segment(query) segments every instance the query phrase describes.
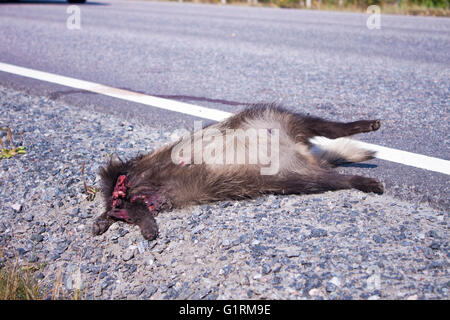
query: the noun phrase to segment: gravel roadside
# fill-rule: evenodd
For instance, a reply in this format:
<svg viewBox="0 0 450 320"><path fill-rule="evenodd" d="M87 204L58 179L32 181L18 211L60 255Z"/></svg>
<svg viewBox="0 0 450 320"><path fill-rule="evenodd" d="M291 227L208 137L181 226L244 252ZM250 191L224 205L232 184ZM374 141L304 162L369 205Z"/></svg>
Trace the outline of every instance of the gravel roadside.
<svg viewBox="0 0 450 320"><path fill-rule="evenodd" d="M124 120L114 115L105 115L87 107L81 110L45 97L30 96L0 86L0 127L11 127L16 142L20 130L27 154L0 160L0 245L5 253L0 264L17 259L21 264L38 263L41 267L34 275L50 291L57 283L65 297L70 297L74 290L79 288L86 299L447 299L449 286L448 212L434 209L426 205L403 201L385 195L380 196L353 191L328 192L320 195L294 196L269 196L247 201L227 201L160 214L157 219L161 234L156 241L149 242L143 239L138 227L116 222L103 236L92 237L91 224L104 208L99 194L93 201L87 201L81 177L81 164L86 163L85 174L88 184L98 186L97 170L113 152L126 159L169 142L173 133L139 123L131 118ZM5 133L1 130L2 139L6 140Z"/></svg>

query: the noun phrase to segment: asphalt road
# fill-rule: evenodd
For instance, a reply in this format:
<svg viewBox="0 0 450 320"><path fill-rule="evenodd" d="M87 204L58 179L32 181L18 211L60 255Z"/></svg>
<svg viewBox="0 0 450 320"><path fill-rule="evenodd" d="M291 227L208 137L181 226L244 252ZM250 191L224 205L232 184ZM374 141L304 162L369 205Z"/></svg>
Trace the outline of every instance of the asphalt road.
<svg viewBox="0 0 450 320"><path fill-rule="evenodd" d="M7 63L80 79L233 112L240 110L246 103L265 102L278 102L291 109L336 120L350 121L362 118L379 118L383 120L382 130L359 138L364 141L449 160L450 34L450 19L381 15L381 29L369 30L366 26L367 15L360 14L227 6L121 1L91 1L81 6L81 30L69 30L65 24L69 16L66 2L38 2L0 5L0 61ZM105 113L118 112L130 119L167 130L193 126L194 118L116 99L0 72L0 85L33 94L47 96L81 108L89 105ZM449 176L375 159L370 165L343 169L376 177L385 182L387 193L415 202L427 201L435 207L447 211L449 207Z"/></svg>

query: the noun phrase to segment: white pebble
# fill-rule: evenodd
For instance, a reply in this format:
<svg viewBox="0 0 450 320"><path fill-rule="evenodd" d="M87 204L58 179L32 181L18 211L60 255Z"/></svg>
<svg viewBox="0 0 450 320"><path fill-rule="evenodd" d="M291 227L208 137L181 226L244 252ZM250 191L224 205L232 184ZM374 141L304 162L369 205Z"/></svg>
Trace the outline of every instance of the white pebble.
<svg viewBox="0 0 450 320"><path fill-rule="evenodd" d="M22 209L22 205L18 203L13 203L15 204L11 205L12 209L16 212L20 212Z"/></svg>

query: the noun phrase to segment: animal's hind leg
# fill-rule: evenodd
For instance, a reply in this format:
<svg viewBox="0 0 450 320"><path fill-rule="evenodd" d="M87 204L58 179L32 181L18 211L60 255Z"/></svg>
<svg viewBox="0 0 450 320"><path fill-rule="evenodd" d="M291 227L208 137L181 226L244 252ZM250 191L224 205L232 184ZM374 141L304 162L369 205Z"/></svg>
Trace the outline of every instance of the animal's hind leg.
<svg viewBox="0 0 450 320"><path fill-rule="evenodd" d="M333 139L352 135L360 133L364 133L378 130L381 125L380 120L363 120L352 122L347 123L335 122L325 120L318 118L309 118L305 123L310 131L314 136L322 136Z"/></svg>
<svg viewBox="0 0 450 320"><path fill-rule="evenodd" d="M380 120L363 120L347 123L330 121L315 117L306 117L299 115L295 115L292 125L293 133L297 136L308 139L315 136L322 136L333 139L344 137L360 133L364 133L378 130L381 125Z"/></svg>
<svg viewBox="0 0 450 320"><path fill-rule="evenodd" d="M345 175L332 172L325 172L312 177L308 175L302 175L294 173L291 174L286 177L276 177L274 182L272 184L276 190L274 191L277 193L288 194L292 193L297 194L304 194L319 193L327 191L332 191L355 188L367 193L372 192L380 194L384 191L383 185L376 179L364 177L356 175Z"/></svg>

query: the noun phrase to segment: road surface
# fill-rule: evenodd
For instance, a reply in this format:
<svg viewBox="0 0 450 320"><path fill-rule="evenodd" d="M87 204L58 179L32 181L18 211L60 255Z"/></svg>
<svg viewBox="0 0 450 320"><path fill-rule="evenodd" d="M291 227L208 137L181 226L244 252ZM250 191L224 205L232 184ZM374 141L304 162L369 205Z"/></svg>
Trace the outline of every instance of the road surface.
<svg viewBox="0 0 450 320"><path fill-rule="evenodd" d="M80 6L81 30L67 28L68 6L65 2L44 2L0 4L0 62L150 95L233 113L254 102L277 102L293 110L334 120L382 119L382 128L376 132L359 136L362 141L449 161L450 20L445 18L396 16L381 15L381 29L369 30L366 25L367 14L230 6L128 1L92 1ZM290 213L302 200L302 210L316 210L324 221L345 219L350 207L353 219L365 224L374 210L393 219L375 220L374 225L396 228L394 213L406 223L400 231L409 230L412 241L403 245L414 247L414 254L406 253L417 262L416 255L433 236L426 223L431 223L442 241L427 251L427 259L435 259L428 251L440 248L440 260L430 267L440 278L429 273L421 285L422 271L412 272L415 279L402 296L395 289L380 292L367 289L362 293L338 293L335 298L401 297L447 297L445 285L448 237L445 225L448 220L450 180L448 175L375 158L366 164L346 167L339 170L377 177L385 184L386 195L364 197L355 191L302 198L269 198L270 210L278 210L281 200ZM141 132L161 132L165 138L177 129L193 127L195 117L0 71L0 86L10 122L22 111L28 117L34 115L42 121L52 119L51 110L67 110L58 126L70 126L67 132L84 133L69 125L71 117L82 126L88 126L89 122L81 123L75 114L77 109L86 121L89 110L95 110L116 124L119 118L142 131L134 129L138 139ZM243 268L263 268L262 274L250 276L251 289L233 294L225 282L220 282L225 291L207 289L202 297L212 294L220 298L235 297L294 297L287 291L271 288L265 296L251 284L273 274L275 283L278 265L289 266L288 260L279 259L268 269L257 259ZM193 215L195 219L212 210L218 218L194 225L192 233L213 232L204 240L223 236L220 230L208 227L226 222L230 208L215 205ZM237 230L238 244L249 244L271 257L277 255L265 247L266 240L257 229L248 237L245 230ZM251 202L237 210L246 224L260 204ZM317 250L315 239L335 235L331 229L326 232L319 228L306 237ZM284 221L275 221L269 234L279 236L275 242L291 241L281 233ZM353 262L339 262L332 267L345 274L356 268ZM172 215L161 223L161 229L172 227L176 235L178 217ZM231 261L219 274L241 279ZM173 289L160 283L155 297L164 298ZM153 250L174 242L168 230ZM319 256L315 250L303 258L288 252L286 257L303 261ZM84 130L91 134L84 143L89 143L102 120L96 114L95 127ZM141 140L127 142L126 149L145 148ZM369 242L382 246L386 241L368 232ZM306 298L315 294L314 287L298 282L298 288L306 288ZM177 258L176 249L172 256L158 257L163 265ZM423 209L427 215L422 226L414 216ZM343 209L333 211L328 207L340 204L340 195L344 196ZM211 259L209 266L227 262L220 256ZM41 122L27 125L35 136ZM380 248L373 261L386 261ZM394 243L391 248L400 256L403 247ZM289 268L280 267L285 279L290 279ZM122 297L111 284L110 297ZM344 237L332 241L337 244L351 244ZM294 238L295 227L291 226L294 234L289 246L301 246ZM99 131L107 149L109 136ZM41 259L54 259L53 252L46 252ZM153 135L148 144L158 144L158 135ZM5 170L3 175L12 175L16 169ZM55 191L55 198L63 197L64 192ZM223 245L229 250L233 237ZM413 263L406 259L401 268ZM210 288L217 286L215 282L204 286ZM358 195L353 205L348 201ZM138 238L139 231L129 233ZM197 244L196 235L189 239ZM15 211L11 209L10 216L15 218ZM54 238L45 236L44 243ZM408 227L425 229L410 231ZM396 261L394 253L388 261ZM370 202L368 212L364 201ZM327 210L336 215L331 219ZM308 272L304 279L312 279ZM42 106L42 114L36 107Z"/></svg>

